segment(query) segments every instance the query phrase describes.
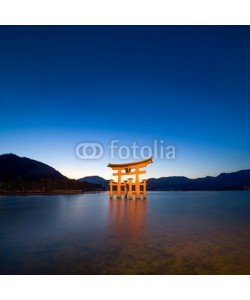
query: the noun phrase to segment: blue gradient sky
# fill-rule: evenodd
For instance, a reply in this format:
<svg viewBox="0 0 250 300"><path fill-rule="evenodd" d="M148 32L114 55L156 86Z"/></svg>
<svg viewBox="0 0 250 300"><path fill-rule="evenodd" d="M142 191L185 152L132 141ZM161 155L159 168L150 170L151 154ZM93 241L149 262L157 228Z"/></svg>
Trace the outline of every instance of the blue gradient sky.
<svg viewBox="0 0 250 300"><path fill-rule="evenodd" d="M105 167L110 160L107 154L97 161L84 161L77 158L74 151L77 144L86 141L102 143L106 149L111 139L120 139L120 145L131 145L133 140L142 145L150 145L155 140L163 139L166 145L170 144L176 146L176 159L172 161L166 160L156 160L154 164L148 167L148 177L183 175L193 178L250 168L250 27L208 27L204 26L136 27L132 26L120 27L75 27L71 26L51 27L42 26L34 27L2 27L0 29L0 153L13 153L42 161L54 167L67 176L74 178L97 174L109 178L112 172Z"/></svg>

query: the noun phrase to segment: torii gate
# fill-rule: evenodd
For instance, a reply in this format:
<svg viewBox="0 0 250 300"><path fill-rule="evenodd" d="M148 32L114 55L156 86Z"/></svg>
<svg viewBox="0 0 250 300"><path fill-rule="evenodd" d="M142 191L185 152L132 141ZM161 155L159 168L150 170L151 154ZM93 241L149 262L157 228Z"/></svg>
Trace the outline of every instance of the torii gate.
<svg viewBox="0 0 250 300"><path fill-rule="evenodd" d="M107 166L118 172L112 174L117 177L117 182L111 179L109 184L110 188L110 198L115 194L117 195L117 198L121 198L123 193L125 197L132 198L133 194L135 194L136 199L140 198L141 192L141 186L143 189L142 193L145 198L147 194L146 187L146 180L139 181L139 174L146 174L146 170L140 170L140 168L145 168L148 164L153 163L152 157L141 161L121 164L113 164L109 163ZM132 177L127 180L122 181L122 176L126 176L128 175L135 175L135 182ZM115 192L114 187L117 187Z"/></svg>

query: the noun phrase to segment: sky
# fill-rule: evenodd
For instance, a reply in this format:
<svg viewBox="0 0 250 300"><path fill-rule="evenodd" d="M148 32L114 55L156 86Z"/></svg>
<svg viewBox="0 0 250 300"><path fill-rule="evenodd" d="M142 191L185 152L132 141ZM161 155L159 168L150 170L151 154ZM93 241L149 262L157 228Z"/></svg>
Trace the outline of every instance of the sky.
<svg viewBox="0 0 250 300"><path fill-rule="evenodd" d="M125 146L130 148L134 141L139 147L152 146L155 141L164 145L164 149L171 144L175 150L175 158L170 159L153 156L154 164L147 166L147 177L175 176L179 175L193 178L250 168L250 27L238 26L0 26L0 154L12 153L41 161L52 166L68 177L73 178L95 175L110 178L112 173L107 167L108 162L124 162L137 160L131 155L124 160L119 154L119 148ZM80 158L75 154L78 143L99 143L104 150L101 158L93 160ZM118 140L112 158L109 147L112 140ZM138 160L144 158L139 154Z"/></svg>

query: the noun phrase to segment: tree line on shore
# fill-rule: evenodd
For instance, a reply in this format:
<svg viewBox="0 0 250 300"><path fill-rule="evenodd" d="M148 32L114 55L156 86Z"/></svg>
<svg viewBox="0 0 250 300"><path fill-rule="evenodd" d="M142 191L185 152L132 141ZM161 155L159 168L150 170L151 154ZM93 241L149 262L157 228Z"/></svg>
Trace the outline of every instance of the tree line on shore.
<svg viewBox="0 0 250 300"><path fill-rule="evenodd" d="M87 182L82 182L77 180L71 179L48 179L44 178L36 180L23 180L21 177L16 180L9 180L1 183L0 188L0 192L42 192L65 191L82 191L80 192L89 191L99 191L103 190L100 184L96 184Z"/></svg>

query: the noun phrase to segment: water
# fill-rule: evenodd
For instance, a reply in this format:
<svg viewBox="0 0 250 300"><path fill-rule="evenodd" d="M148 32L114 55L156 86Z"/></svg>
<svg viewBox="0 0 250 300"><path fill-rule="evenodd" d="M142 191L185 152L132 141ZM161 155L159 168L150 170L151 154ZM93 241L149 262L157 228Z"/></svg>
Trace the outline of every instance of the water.
<svg viewBox="0 0 250 300"><path fill-rule="evenodd" d="M0 196L0 274L7 274L250 274L250 191L231 191L219 192L149 192L147 200L110 200L107 193L76 195L33 196Z"/></svg>

